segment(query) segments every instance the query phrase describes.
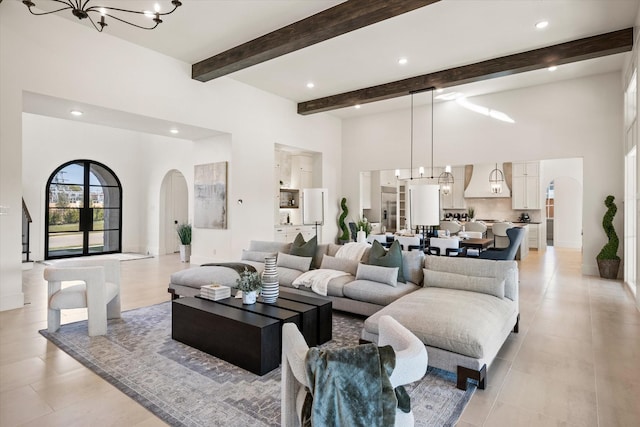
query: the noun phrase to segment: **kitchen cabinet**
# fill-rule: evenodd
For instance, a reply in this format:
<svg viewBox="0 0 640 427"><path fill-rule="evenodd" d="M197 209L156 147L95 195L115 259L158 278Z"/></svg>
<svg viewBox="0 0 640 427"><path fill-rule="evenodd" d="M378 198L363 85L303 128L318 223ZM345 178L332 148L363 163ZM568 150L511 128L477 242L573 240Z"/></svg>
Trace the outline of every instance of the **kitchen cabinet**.
<svg viewBox="0 0 640 427"><path fill-rule="evenodd" d="M281 188L279 194L280 194L279 199L279 208L298 208L300 200L299 199L299 189L287 189Z"/></svg>
<svg viewBox="0 0 640 427"><path fill-rule="evenodd" d="M315 226L304 226L281 226L275 228L275 241L286 243L293 242L298 233L301 233L305 241L308 241L315 236ZM320 234L320 226L318 231Z"/></svg>
<svg viewBox="0 0 640 427"><path fill-rule="evenodd" d="M541 228L539 224L529 224L528 245L530 249L541 249L541 243L543 242L541 234Z"/></svg>
<svg viewBox="0 0 640 427"><path fill-rule="evenodd" d="M514 162L512 172L512 209L540 209L540 189L539 162L524 162L518 163Z"/></svg>
<svg viewBox="0 0 640 427"><path fill-rule="evenodd" d="M301 155L291 156L291 187L300 189L305 188L313 188L313 160L311 156Z"/></svg>

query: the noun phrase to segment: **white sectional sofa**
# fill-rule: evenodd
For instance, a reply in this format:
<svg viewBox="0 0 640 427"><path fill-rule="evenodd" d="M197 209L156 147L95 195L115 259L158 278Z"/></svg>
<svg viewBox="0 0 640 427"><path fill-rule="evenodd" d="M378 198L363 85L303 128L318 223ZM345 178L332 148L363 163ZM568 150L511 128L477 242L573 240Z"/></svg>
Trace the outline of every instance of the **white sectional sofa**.
<svg viewBox="0 0 640 427"><path fill-rule="evenodd" d="M313 259L288 255L291 248L291 243L252 241L248 250L243 251L240 262L251 265L260 273L264 268L264 256L278 255L278 272L281 292L309 294L312 290L305 286L296 286L296 279L300 280L313 273L306 273L310 263L319 273L328 269L342 271L343 276L332 278L326 285L326 298L331 300L334 309L367 316L361 336L362 341L378 342L378 319L384 315L391 315L423 341L429 354L429 365L458 374L458 388L466 389L468 379L475 379L481 389L485 387L487 369L511 332L518 332L519 311L518 300L518 270L516 261L497 261L469 258L426 256L420 251L402 251L402 269L406 282L397 281L390 269L368 266L370 249L365 249L360 261L334 258L341 246L333 244L317 245ZM214 282L234 287L239 274L232 269L221 266L200 266L177 272L172 275L169 291L174 297L199 295L200 286Z"/></svg>

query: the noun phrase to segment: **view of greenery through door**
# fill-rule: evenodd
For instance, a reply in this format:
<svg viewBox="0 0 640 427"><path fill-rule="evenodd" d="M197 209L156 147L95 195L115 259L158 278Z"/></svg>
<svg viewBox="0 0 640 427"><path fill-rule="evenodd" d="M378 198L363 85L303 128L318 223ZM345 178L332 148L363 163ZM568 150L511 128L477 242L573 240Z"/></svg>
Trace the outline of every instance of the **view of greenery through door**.
<svg viewBox="0 0 640 427"><path fill-rule="evenodd" d="M74 160L59 167L50 177L47 184L46 199L46 259L121 252L121 210L122 192L119 180L109 168L99 163L87 160Z"/></svg>

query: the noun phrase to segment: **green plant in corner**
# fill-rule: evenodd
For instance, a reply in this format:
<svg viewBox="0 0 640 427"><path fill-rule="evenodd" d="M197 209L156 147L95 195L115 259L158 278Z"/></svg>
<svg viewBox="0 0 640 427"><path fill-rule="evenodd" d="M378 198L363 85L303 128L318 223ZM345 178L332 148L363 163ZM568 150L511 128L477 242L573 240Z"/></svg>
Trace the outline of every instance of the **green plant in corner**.
<svg viewBox="0 0 640 427"><path fill-rule="evenodd" d="M596 258L599 260L620 260L620 258L617 254L619 243L619 239L613 224L613 220L617 212L617 207L614 201L614 196L610 195L605 198L604 204L608 208L603 218L602 223L603 228L607 236L608 240L607 244L605 244Z"/></svg>
<svg viewBox="0 0 640 427"><path fill-rule="evenodd" d="M346 198L342 197L340 206L342 210L342 212L339 217L338 222L339 227L342 232L341 236L339 236L339 241L349 241L350 237L349 230L345 222L348 214L347 202Z"/></svg>
<svg viewBox="0 0 640 427"><path fill-rule="evenodd" d="M192 229L191 225L187 223L182 223L184 224L179 224L176 228L180 241L182 245L189 245L191 244L192 236Z"/></svg>
<svg viewBox="0 0 640 427"><path fill-rule="evenodd" d="M240 273L240 277L236 281L236 288L244 292L258 291L261 290L262 282L260 276L257 272L251 272L246 269Z"/></svg>

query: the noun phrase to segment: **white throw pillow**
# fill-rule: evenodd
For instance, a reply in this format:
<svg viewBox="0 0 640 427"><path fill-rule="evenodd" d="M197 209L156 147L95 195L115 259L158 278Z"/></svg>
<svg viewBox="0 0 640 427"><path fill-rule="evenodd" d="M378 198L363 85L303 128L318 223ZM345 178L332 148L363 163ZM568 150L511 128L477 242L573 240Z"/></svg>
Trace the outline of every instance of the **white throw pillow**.
<svg viewBox="0 0 640 427"><path fill-rule="evenodd" d="M502 299L505 295L505 280L491 277L470 276L447 272L432 270L424 268L424 287L434 287L454 289L482 293L498 297Z"/></svg>
<svg viewBox="0 0 640 427"><path fill-rule="evenodd" d="M308 271L310 268L312 257L305 257L287 254L279 252L277 258L277 266L282 267L293 269L304 272Z"/></svg>
<svg viewBox="0 0 640 427"><path fill-rule="evenodd" d="M365 264L359 264L356 274L356 280L369 280L385 284L393 287L397 287L398 267L387 267Z"/></svg>
<svg viewBox="0 0 640 427"><path fill-rule="evenodd" d="M358 262L353 260L337 258L327 255L323 255L322 262L320 268L323 269L328 269L341 271L346 272L354 276L355 276L358 268Z"/></svg>

